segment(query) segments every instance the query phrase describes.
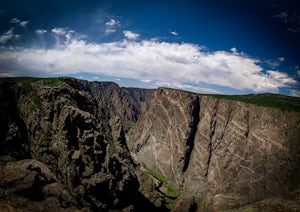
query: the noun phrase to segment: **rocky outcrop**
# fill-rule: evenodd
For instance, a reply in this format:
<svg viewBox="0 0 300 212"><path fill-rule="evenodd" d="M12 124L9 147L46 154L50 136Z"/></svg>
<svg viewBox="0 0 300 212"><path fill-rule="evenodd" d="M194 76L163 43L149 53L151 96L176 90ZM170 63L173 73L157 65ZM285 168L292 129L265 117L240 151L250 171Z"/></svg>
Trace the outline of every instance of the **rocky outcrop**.
<svg viewBox="0 0 300 212"><path fill-rule="evenodd" d="M243 207L232 210L229 211L233 212L237 212L250 211L256 212L265 211L280 211L295 212L299 211L300 207L300 191L298 190L290 193L288 193L284 195L271 198L264 199L264 200L256 202L252 204L247 205Z"/></svg>
<svg viewBox="0 0 300 212"><path fill-rule="evenodd" d="M92 93L99 101L106 112L112 132L113 139L125 142L125 135L134 125L142 111L146 110L150 99L154 90L146 89L124 88L119 87L117 84L110 82L92 82L90 84Z"/></svg>
<svg viewBox="0 0 300 212"><path fill-rule="evenodd" d="M15 161L14 158L7 156L0 156L0 164L1 168L0 179L0 186L1 184L0 195L1 199L0 204L1 211L53 211L57 210L62 211L72 211L77 210L79 206L74 198L66 188L58 181L53 173L44 164L32 159L27 159Z"/></svg>
<svg viewBox="0 0 300 212"><path fill-rule="evenodd" d="M104 100L110 99L104 95L96 96L88 81L81 81L70 78L56 79L49 79L21 78L16 80L12 79L2 79L0 83L1 113L1 156L11 158L17 162L1 162L1 174L5 177L1 184L1 192L8 193L8 197L15 197L11 205L9 199L1 199L5 207L11 207L17 210L23 207L27 210L31 210L35 205L40 204L39 211L59 201L57 208L64 209L112 210L110 209L120 210L128 208L154 207L138 190L140 186L135 173L136 165L132 160L129 152L124 143L113 138L109 116L111 111L106 111L108 103ZM20 169L25 171L12 177ZM54 195L56 199L47 200ZM68 197L62 197L65 192ZM56 191L51 191L52 186Z"/></svg>
<svg viewBox="0 0 300 212"><path fill-rule="evenodd" d="M235 207L254 201L282 194L300 187L300 169L299 165L300 157L300 113L284 111L278 109L261 107L236 101L231 101L169 89L161 88L156 91L151 101L149 110L141 115L134 130L130 131L129 142L129 148L135 154L137 161L163 181L166 188L161 190L168 194L172 190L187 191L197 197L197 204L200 210L217 210Z"/></svg>

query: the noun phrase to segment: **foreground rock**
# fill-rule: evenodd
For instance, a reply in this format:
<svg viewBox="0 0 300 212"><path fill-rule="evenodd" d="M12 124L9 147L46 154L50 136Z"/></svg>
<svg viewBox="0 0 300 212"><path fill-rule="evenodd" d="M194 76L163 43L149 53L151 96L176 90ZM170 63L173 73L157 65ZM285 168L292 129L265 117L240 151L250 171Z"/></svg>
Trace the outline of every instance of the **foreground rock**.
<svg viewBox="0 0 300 212"><path fill-rule="evenodd" d="M132 159L124 141L114 139L110 122L111 111L107 111L107 103L103 95L95 96L88 82L68 78L64 79L48 79L44 80L32 78L22 78L17 80L9 79L3 79L0 83L1 115L1 141L0 156L12 159L8 162L0 162L2 179L1 184L1 203L3 207L31 211L51 210L56 208L70 210L78 209L85 210L119 210L131 208L157 208L138 191L140 186L135 173L136 166Z"/></svg>
<svg viewBox="0 0 300 212"><path fill-rule="evenodd" d="M73 211L78 210L79 206L73 197L56 178L54 174L43 164L33 159L28 159L16 161L12 158L8 156L1 156L0 160L2 172L1 174L0 185L1 188L0 193L1 198L0 205L1 211L55 211L59 210L68 211Z"/></svg>
<svg viewBox="0 0 300 212"><path fill-rule="evenodd" d="M236 212L251 211L255 212L266 211L275 211L298 212L300 209L300 191L298 190L281 196L265 199L261 201L253 203L237 209L229 210L231 212Z"/></svg>

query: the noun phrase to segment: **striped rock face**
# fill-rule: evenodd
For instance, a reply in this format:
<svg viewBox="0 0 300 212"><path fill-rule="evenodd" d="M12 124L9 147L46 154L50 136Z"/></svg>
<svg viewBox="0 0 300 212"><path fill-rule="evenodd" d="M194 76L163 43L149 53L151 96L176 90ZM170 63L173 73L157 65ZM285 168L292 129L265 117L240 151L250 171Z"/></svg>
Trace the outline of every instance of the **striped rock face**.
<svg viewBox="0 0 300 212"><path fill-rule="evenodd" d="M203 204L209 205L210 209L218 209L234 207L253 201L285 193L299 187L300 131L300 113L283 111L279 109L262 107L235 101L221 99L168 89L158 89L154 94L148 111L142 114L135 127L130 133L128 144L136 159L147 170L153 173L156 178L166 179L161 190L167 192L171 190L184 191L191 193L200 198Z"/></svg>

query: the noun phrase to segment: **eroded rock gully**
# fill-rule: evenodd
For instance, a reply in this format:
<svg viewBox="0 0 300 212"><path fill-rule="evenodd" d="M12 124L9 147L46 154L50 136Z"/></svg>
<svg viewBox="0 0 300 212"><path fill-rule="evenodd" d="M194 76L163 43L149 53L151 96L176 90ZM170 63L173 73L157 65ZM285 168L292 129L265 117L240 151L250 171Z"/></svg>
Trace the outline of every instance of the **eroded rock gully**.
<svg viewBox="0 0 300 212"><path fill-rule="evenodd" d="M0 79L0 209L6 211L131 211L156 210L187 211L217 211L223 209L234 208L266 198L282 195L300 188L300 113L264 107L202 95L164 88L153 90L130 88L120 88L116 83L102 82L90 82L68 78L53 79L17 78Z"/></svg>

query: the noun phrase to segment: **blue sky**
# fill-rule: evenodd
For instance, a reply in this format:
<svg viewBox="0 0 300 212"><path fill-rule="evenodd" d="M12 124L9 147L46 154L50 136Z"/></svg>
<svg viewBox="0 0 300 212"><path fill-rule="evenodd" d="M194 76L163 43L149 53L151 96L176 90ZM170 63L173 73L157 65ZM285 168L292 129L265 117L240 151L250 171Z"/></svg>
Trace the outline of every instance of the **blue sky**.
<svg viewBox="0 0 300 212"><path fill-rule="evenodd" d="M44 2L36 0L20 1L12 0L0 5L0 77L21 76L54 77L59 76L71 76L94 81L114 81L123 86L143 87L145 88L170 87L202 93L214 93L237 94L272 92L289 95L300 96L299 84L300 80L300 11L296 1L284 0L264 1L248 0L240 1L194 0L172 1L165 0L141 1L134 0L78 1L65 0Z"/></svg>

